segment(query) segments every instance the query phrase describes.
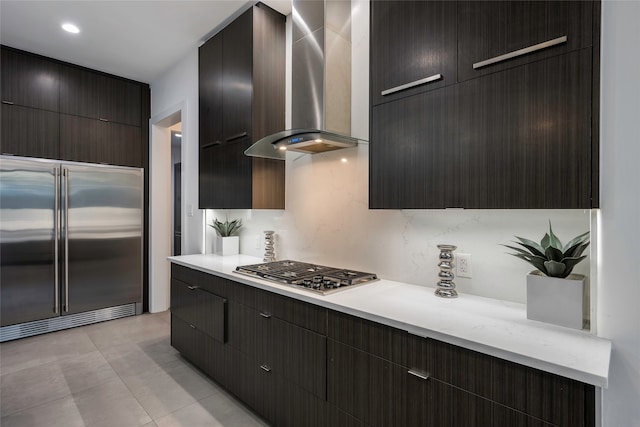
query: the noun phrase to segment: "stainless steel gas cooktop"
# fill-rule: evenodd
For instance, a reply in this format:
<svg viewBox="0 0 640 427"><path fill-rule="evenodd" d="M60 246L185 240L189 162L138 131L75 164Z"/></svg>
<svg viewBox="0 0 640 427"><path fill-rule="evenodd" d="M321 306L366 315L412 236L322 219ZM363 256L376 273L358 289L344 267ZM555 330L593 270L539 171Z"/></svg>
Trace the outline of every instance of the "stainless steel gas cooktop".
<svg viewBox="0 0 640 427"><path fill-rule="evenodd" d="M234 272L255 277L259 277L273 282L295 286L322 294L332 293L342 289L371 282L377 280L376 274L336 268L289 260L285 260L252 265L238 266Z"/></svg>

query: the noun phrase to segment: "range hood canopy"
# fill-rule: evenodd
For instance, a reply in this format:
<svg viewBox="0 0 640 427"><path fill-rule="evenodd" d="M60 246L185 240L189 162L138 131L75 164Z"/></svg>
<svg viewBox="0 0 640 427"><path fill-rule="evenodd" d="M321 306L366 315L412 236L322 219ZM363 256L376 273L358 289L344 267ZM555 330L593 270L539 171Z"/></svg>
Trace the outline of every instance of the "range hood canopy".
<svg viewBox="0 0 640 427"><path fill-rule="evenodd" d="M358 138L351 137L351 0L294 0L292 6L292 111L291 115L292 129L279 132L262 138L245 151L245 155L283 160L286 158L286 150L312 154L352 147L358 145Z"/></svg>

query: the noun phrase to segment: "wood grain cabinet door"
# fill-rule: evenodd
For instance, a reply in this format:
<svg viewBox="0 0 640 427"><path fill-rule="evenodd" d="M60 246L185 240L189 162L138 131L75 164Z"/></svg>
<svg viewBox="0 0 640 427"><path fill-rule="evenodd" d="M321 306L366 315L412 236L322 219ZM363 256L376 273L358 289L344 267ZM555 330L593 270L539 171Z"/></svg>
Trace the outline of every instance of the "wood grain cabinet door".
<svg viewBox="0 0 640 427"><path fill-rule="evenodd" d="M19 52L2 46L0 62L3 70L0 74L2 103L9 105L17 105L51 111L59 111L58 103L59 95L59 64L37 56Z"/></svg>
<svg viewBox="0 0 640 427"><path fill-rule="evenodd" d="M0 153L31 157L37 157L55 159L59 158L59 113L50 111L16 105L2 104L1 109L1 130Z"/></svg>
<svg viewBox="0 0 640 427"><path fill-rule="evenodd" d="M442 87L456 82L457 50L456 39L456 1L373 1L371 6L371 104L375 105L417 93Z"/></svg>
<svg viewBox="0 0 640 427"><path fill-rule="evenodd" d="M327 343L327 399L330 404L353 417L363 421L365 425L373 427L406 427L407 381L407 373L404 367L333 340L329 339Z"/></svg>
<svg viewBox="0 0 640 427"><path fill-rule="evenodd" d="M482 156L476 158L472 169L460 168L457 162L464 154L457 151L458 136L455 86L452 86L418 94L373 107L371 117L369 188L369 207L373 209L414 209L459 207L458 196L460 176L468 174L481 167ZM483 184L476 181L476 185Z"/></svg>
<svg viewBox="0 0 640 427"><path fill-rule="evenodd" d="M593 1L534 1L460 1L458 7L458 80L462 81L565 53L592 45Z"/></svg>
<svg viewBox="0 0 640 427"><path fill-rule="evenodd" d="M467 146L475 145L485 150L486 162L484 168L487 193L486 203L482 207L494 209L562 209L591 208L592 199L592 169L591 48L583 49L468 81L460 84L461 130L468 135Z"/></svg>
<svg viewBox="0 0 640 427"><path fill-rule="evenodd" d="M223 35L219 34L206 41L199 49L199 144L201 148L206 148L221 144L223 139L222 134L222 93L223 89L222 78L222 55Z"/></svg>

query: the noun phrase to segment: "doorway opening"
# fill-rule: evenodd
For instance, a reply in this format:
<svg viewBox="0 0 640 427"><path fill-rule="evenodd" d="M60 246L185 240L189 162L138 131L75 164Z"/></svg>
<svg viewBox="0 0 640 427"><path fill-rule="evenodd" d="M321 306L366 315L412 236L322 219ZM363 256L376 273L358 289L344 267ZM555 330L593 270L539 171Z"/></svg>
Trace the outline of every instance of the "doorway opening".
<svg viewBox="0 0 640 427"><path fill-rule="evenodd" d="M169 112L151 119L150 162L149 180L150 184L150 193L149 216L150 224L149 231L149 312L159 312L167 310L170 304L170 264L167 257L184 252L184 244L182 237L184 226L183 210L181 204L184 182L181 166L176 175L176 164L181 164L184 157L182 151L187 142L182 129L182 116L183 106L178 106ZM184 137L177 137L180 133Z"/></svg>
<svg viewBox="0 0 640 427"><path fill-rule="evenodd" d="M182 143L181 122L171 128L171 144L172 186L171 190L172 196L172 237L173 235L171 256L181 255L182 251L181 247L182 231L181 204L181 198L182 190L181 185L182 179Z"/></svg>

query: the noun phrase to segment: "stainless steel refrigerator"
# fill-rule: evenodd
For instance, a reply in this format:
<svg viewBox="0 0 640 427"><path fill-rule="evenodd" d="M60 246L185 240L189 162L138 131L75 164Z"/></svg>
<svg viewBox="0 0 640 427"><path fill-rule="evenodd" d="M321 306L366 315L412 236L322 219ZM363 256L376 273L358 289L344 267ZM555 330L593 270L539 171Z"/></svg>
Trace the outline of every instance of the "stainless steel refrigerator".
<svg viewBox="0 0 640 427"><path fill-rule="evenodd" d="M8 340L140 313L142 304L143 174L142 169L4 156L0 156L0 342Z"/></svg>

